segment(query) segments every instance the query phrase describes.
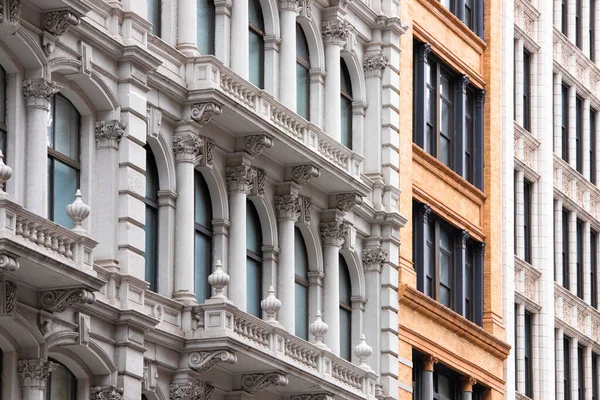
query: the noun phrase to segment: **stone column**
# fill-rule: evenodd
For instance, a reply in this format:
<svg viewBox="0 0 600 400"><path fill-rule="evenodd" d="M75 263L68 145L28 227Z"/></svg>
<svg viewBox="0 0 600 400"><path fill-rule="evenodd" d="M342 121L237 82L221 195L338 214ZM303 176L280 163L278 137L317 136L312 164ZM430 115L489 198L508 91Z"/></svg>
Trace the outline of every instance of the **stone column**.
<svg viewBox="0 0 600 400"><path fill-rule="evenodd" d="M232 8L231 29L231 69L243 78L248 80L249 76L249 32L248 23L249 19L248 12L248 1L234 0Z"/></svg>
<svg viewBox="0 0 600 400"><path fill-rule="evenodd" d="M341 49L344 45L350 30L350 25L345 21L336 20L323 22L322 29L322 34L325 45L325 59L327 75L325 85L325 124L324 129L326 133L337 141L341 141L341 100L340 93L341 87L340 66L341 60L340 55Z"/></svg>
<svg viewBox="0 0 600 400"><path fill-rule="evenodd" d="M232 0L214 0L215 8L215 56L227 66L230 67L231 37L231 18Z"/></svg>
<svg viewBox="0 0 600 400"><path fill-rule="evenodd" d="M158 241L161 245L158 250L158 265L174 265L175 259L175 228L176 216L177 194L169 190L160 190L158 193L158 201L159 209L158 213L159 219L159 232ZM169 297L173 297L175 269L167 268L158 268L157 275L159 293L164 296Z"/></svg>
<svg viewBox="0 0 600 400"><path fill-rule="evenodd" d="M379 350L381 349L381 319L382 314L381 305L381 280L382 266L387 258L387 251L380 246L363 248L362 256L363 266L365 273L366 295L366 300L365 309L363 314L365 319L363 326L365 335L375 350L367 361L370 367L378 374L380 374L380 364L381 354Z"/></svg>
<svg viewBox="0 0 600 400"><path fill-rule="evenodd" d="M428 57L431 52L431 48L429 44L423 42L417 50L417 59L415 60L416 76L415 80L416 104L425 104L425 94L427 90L427 79L426 74ZM430 150L426 139L426 122L425 107L421 107L416 110L415 117L415 125L416 129L415 136L415 141L418 146L427 151Z"/></svg>
<svg viewBox="0 0 600 400"><path fill-rule="evenodd" d="M324 266L325 276L324 283L323 318L324 322L328 324L329 330L325 338L325 343L334 354L339 356L340 352L340 330L339 325L340 321L339 300L339 253L340 249L345 242L348 232L348 227L346 223L336 218L335 220L328 222L322 222L320 226L321 232L321 237L324 248Z"/></svg>
<svg viewBox="0 0 600 400"><path fill-rule="evenodd" d="M48 217L48 174L47 169L48 125L48 113L50 109L50 99L61 87L50 81L44 79L24 80L23 85L23 94L25 98L26 112L27 134L26 170L26 183L25 208L43 217Z"/></svg>
<svg viewBox="0 0 600 400"><path fill-rule="evenodd" d="M516 349L517 379L517 390L521 393L525 393L525 308L523 304L517 304L517 314L516 318L517 326L515 327L516 337Z"/></svg>
<svg viewBox="0 0 600 400"><path fill-rule="evenodd" d="M562 128L561 130L562 123L562 72L558 72L554 75L553 90L553 112L554 120L553 118L554 134L554 151L557 155L562 156Z"/></svg>
<svg viewBox="0 0 600 400"><path fill-rule="evenodd" d="M279 101L286 107L295 112L296 108L297 81L296 80L296 18L297 0L279 0L280 8L281 41L280 52L280 70Z"/></svg>
<svg viewBox="0 0 600 400"><path fill-rule="evenodd" d="M295 334L295 241L294 239L295 231L294 227L298 217L299 207L298 186L292 183L283 187L276 188L288 193L275 196L275 208L277 212L278 222L279 251L278 286L278 297L282 304L281 310L278 314L280 323L291 333Z"/></svg>
<svg viewBox="0 0 600 400"><path fill-rule="evenodd" d="M554 231L555 239L554 237L555 251L555 280L559 285L563 286L563 268L562 259L563 233L562 228L563 224L562 217L563 201L559 197L556 201L556 207L554 213L554 220L555 222L554 227Z"/></svg>
<svg viewBox="0 0 600 400"><path fill-rule="evenodd" d="M433 377L434 365L438 362L437 358L431 355L427 355L421 360L422 364L421 380L422 384L421 391L422 395L421 400L432 400L434 392L433 387Z"/></svg>
<svg viewBox="0 0 600 400"><path fill-rule="evenodd" d="M179 0L178 13L177 49L187 56L198 56L199 54L196 42L197 38L197 19L196 0Z"/></svg>
<svg viewBox="0 0 600 400"><path fill-rule="evenodd" d="M196 300L194 292L194 237L195 181L194 177L195 163L199 153L201 140L185 126L176 133L173 142L173 146L176 162L176 173L178 197L176 203L175 248L175 283L173 297L185 303L194 303Z"/></svg>
<svg viewBox="0 0 600 400"><path fill-rule="evenodd" d="M590 99L588 98L583 99L582 110L583 114L582 117L583 122L582 141L583 139L582 148L582 160L583 164L582 173L586 179L590 180L590 114Z"/></svg>
<svg viewBox="0 0 600 400"><path fill-rule="evenodd" d="M477 383L476 379L471 376L462 376L461 379L461 400L472 400L472 398L473 386Z"/></svg>
<svg viewBox="0 0 600 400"><path fill-rule="evenodd" d="M465 168L469 168L465 164L465 122L466 102L467 98L466 93L469 82L469 78L465 75L461 75L458 79L458 83L455 88L456 96L456 102L455 117L457 121L455 125L456 127L456 139L454 157L454 169L456 173L465 178ZM476 153L473 152L472 156L475 157ZM476 133L473 137L477 137Z"/></svg>
<svg viewBox="0 0 600 400"><path fill-rule="evenodd" d="M516 219L515 217L516 240L515 247L517 256L524 261L525 253L525 239L523 230L524 222L524 172L521 170L516 172L515 181L515 195Z"/></svg>
<svg viewBox="0 0 600 400"><path fill-rule="evenodd" d="M246 163L240 164L242 165L226 167L226 178L229 194L230 219L229 252L229 273L231 280L228 288L229 298L240 310L246 311L247 298L246 281L247 272L246 267L246 253L247 249L246 238L246 194L249 184L255 171Z"/></svg>
<svg viewBox="0 0 600 400"><path fill-rule="evenodd" d="M366 54L363 63L366 83L367 99L369 106L366 110L366 119L365 124L369 129L369 140L364 140L364 154L370 154L365 159L364 169L366 173L373 172L377 172L381 171L382 153L381 139L382 111L382 75L384 70L388 65L390 59L379 50L376 51Z"/></svg>
<svg viewBox="0 0 600 400"><path fill-rule="evenodd" d="M21 395L22 400L46 400L45 392L47 380L50 375L51 369L51 363L42 359L32 359L28 360L18 360L17 371L20 377L22 394Z"/></svg>

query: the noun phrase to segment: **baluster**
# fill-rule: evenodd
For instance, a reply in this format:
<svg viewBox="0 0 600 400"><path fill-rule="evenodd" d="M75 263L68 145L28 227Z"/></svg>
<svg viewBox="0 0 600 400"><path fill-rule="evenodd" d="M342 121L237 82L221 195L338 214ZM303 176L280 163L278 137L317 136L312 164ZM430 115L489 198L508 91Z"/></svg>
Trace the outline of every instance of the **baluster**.
<svg viewBox="0 0 600 400"><path fill-rule="evenodd" d="M16 235L21 236L23 236L23 223L22 219L18 218L16 222Z"/></svg>
<svg viewBox="0 0 600 400"><path fill-rule="evenodd" d="M37 235L36 242L37 244L43 246L45 241L44 239L45 237L44 231L43 227L39 227L37 231Z"/></svg>
<svg viewBox="0 0 600 400"><path fill-rule="evenodd" d="M47 248L47 249L51 249L52 247L52 243L51 230L49 229L45 229L44 232L44 236L45 240L43 246Z"/></svg>
<svg viewBox="0 0 600 400"><path fill-rule="evenodd" d="M73 241L69 239L65 239L65 256L70 259L74 258L73 257L72 247Z"/></svg>
<svg viewBox="0 0 600 400"><path fill-rule="evenodd" d="M51 248L54 252L58 252L59 248L57 233L51 232L50 236L51 236L52 243Z"/></svg>
<svg viewBox="0 0 600 400"><path fill-rule="evenodd" d="M35 222L31 222L31 225L29 238L34 244L37 243L37 225Z"/></svg>
<svg viewBox="0 0 600 400"><path fill-rule="evenodd" d="M58 252L59 254L64 256L65 252L64 239L59 237L58 240Z"/></svg>

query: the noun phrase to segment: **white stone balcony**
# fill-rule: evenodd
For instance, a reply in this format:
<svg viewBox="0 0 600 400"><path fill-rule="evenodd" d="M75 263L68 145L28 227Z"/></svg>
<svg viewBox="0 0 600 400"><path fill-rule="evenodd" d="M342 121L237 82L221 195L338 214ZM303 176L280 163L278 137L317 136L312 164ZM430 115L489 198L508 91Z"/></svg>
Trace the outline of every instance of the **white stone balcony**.
<svg viewBox="0 0 600 400"><path fill-rule="evenodd" d="M212 117L213 121L233 135L242 136L264 132L273 138L277 144L266 151L268 155L286 165L305 164L312 163L321 169L322 175L315 180L315 184L320 185L331 191L358 191L366 195L368 188L361 179L363 157L332 138L324 131L316 125L307 121L281 104L269 93L254 86L225 66L213 56L204 56L193 59L193 65L187 65L186 85L190 92L188 101L194 103L215 102L222 107L222 114Z"/></svg>

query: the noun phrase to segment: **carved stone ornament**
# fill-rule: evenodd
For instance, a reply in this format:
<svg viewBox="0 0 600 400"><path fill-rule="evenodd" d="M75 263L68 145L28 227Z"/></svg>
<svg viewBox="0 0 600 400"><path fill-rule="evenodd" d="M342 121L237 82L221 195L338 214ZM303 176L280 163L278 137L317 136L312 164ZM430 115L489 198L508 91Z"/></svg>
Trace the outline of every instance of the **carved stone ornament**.
<svg viewBox="0 0 600 400"><path fill-rule="evenodd" d="M338 21L327 21L323 22L322 27L322 35L325 43L329 43L336 44L342 46L344 45L347 39L350 32L352 26L346 21Z"/></svg>
<svg viewBox="0 0 600 400"><path fill-rule="evenodd" d="M312 165L300 165L292 167L292 177L293 181L299 185L306 185L311 179L319 177L321 173L319 169Z"/></svg>
<svg viewBox="0 0 600 400"><path fill-rule="evenodd" d="M13 317L16 311L17 297L17 285L13 282L6 280L0 280L0 317Z"/></svg>
<svg viewBox="0 0 600 400"><path fill-rule="evenodd" d="M275 196L274 201L274 205L277 212L278 218L287 219L294 219L294 220L298 217L300 204L298 200L299 195L295 194L287 194L285 195Z"/></svg>
<svg viewBox="0 0 600 400"><path fill-rule="evenodd" d="M294 11L296 11L298 7L298 0L279 0L281 10Z"/></svg>
<svg viewBox="0 0 600 400"><path fill-rule="evenodd" d="M346 222L340 221L334 221L330 222L323 222L320 224L321 234L321 238L324 244L328 245L332 245L341 247L345 243L348 233L348 226Z"/></svg>
<svg viewBox="0 0 600 400"><path fill-rule="evenodd" d="M45 389L47 380L50 374L52 367L52 363L42 359L32 359L28 360L18 360L17 369L21 382L22 387L41 389Z"/></svg>
<svg viewBox="0 0 600 400"><path fill-rule="evenodd" d="M90 391L91 393L91 400L121 400L124 393L124 390L113 385L113 386L102 387L98 386L96 387L92 387Z"/></svg>
<svg viewBox="0 0 600 400"><path fill-rule="evenodd" d="M49 111L49 101L51 97L59 91L62 87L54 82L43 79L29 80L23 81L23 94L25 98L27 107L33 107L42 108Z"/></svg>
<svg viewBox="0 0 600 400"><path fill-rule="evenodd" d="M366 55L363 61L363 66L365 73L365 77L381 77L383 72L387 67L389 63L389 58L381 52L375 53L370 53Z"/></svg>
<svg viewBox="0 0 600 400"><path fill-rule="evenodd" d="M214 162L214 157L215 143L211 140L205 137L201 137L203 145L200 148L200 164L203 166L207 166L211 167Z"/></svg>
<svg viewBox="0 0 600 400"><path fill-rule="evenodd" d="M466 230L462 229L458 232L458 239L459 239L456 243L456 247L460 249L466 249L467 241L469 237L469 233Z"/></svg>
<svg viewBox="0 0 600 400"><path fill-rule="evenodd" d="M300 15L309 19L313 18L312 17L312 8L313 0L299 0L300 8Z"/></svg>
<svg viewBox="0 0 600 400"><path fill-rule="evenodd" d="M202 141L199 137L192 135L178 135L173 138L173 149L175 156L177 162L190 162L195 163L195 162L199 155Z"/></svg>
<svg viewBox="0 0 600 400"><path fill-rule="evenodd" d="M188 361L190 368L197 372L201 372L206 371L211 368L217 364L222 362L226 363L233 364L237 362L237 356L233 353L229 351L225 350L218 350L214 351L202 351L190 353Z"/></svg>
<svg viewBox="0 0 600 400"><path fill-rule="evenodd" d="M342 211L347 212L351 210L354 206L361 205L363 201L362 197L355 193L342 193L336 195L336 208Z"/></svg>
<svg viewBox="0 0 600 400"><path fill-rule="evenodd" d="M256 171L248 165L243 164L238 166L226 167L226 180L229 191L239 191L244 192L248 189L249 183L251 183L255 177Z"/></svg>
<svg viewBox="0 0 600 400"><path fill-rule="evenodd" d="M196 103L191 106L191 117L197 124L204 125L210 121L213 116L221 115L222 109L218 104L211 102L205 103Z"/></svg>
<svg viewBox="0 0 600 400"><path fill-rule="evenodd" d="M306 394L294 395L290 397L290 400L333 400L332 394L326 393L315 393L311 394Z"/></svg>
<svg viewBox="0 0 600 400"><path fill-rule="evenodd" d="M258 373L242 375L242 386L244 390L250 393L260 392L268 387L273 386L286 386L289 382L285 372L272 372L270 373Z"/></svg>
<svg viewBox="0 0 600 400"><path fill-rule="evenodd" d="M311 221L311 202L310 198L301 196L301 203L302 201L301 210L301 218L303 218L302 222L306 223L310 223Z"/></svg>
<svg viewBox="0 0 600 400"><path fill-rule="evenodd" d="M95 137L96 143L98 148L103 148L110 147L117 149L126 128L128 124L123 123L118 120L113 120L109 121L100 121L95 123Z"/></svg>
<svg viewBox="0 0 600 400"><path fill-rule="evenodd" d="M264 170L262 169L252 167L253 172L248 182L248 188L252 193L254 195L263 195L265 190L266 174Z"/></svg>
<svg viewBox="0 0 600 400"><path fill-rule="evenodd" d="M362 254L363 264L368 265L376 265L380 266L386 261L387 255L387 251L380 247L375 247L373 248L364 248Z"/></svg>
<svg viewBox="0 0 600 400"><path fill-rule="evenodd" d="M461 392L472 392L473 390L473 386L477 384L477 380L474 377L466 375L468 376L462 376L460 377L461 385Z"/></svg>
<svg viewBox="0 0 600 400"><path fill-rule="evenodd" d="M0 273L4 273L13 272L18 270L20 266L18 261L15 259L7 255L0 255Z"/></svg>
<svg viewBox="0 0 600 400"><path fill-rule="evenodd" d="M249 154L254 157L260 155L264 150L272 147L273 143L272 139L266 135L252 135L244 137L244 150Z"/></svg>
<svg viewBox="0 0 600 400"><path fill-rule="evenodd" d="M212 393L214 390L213 386L205 383L197 384L187 383L189 384L174 384L170 385L169 396L169 400L210 400Z"/></svg>
<svg viewBox="0 0 600 400"><path fill-rule="evenodd" d="M80 24L80 19L75 15L67 10L63 10L61 11L54 11L48 12L43 14L43 29L44 29L55 36L60 36L64 34L71 26L76 26Z"/></svg>
<svg viewBox="0 0 600 400"><path fill-rule="evenodd" d="M427 355L422 358L421 363L422 361L422 367L424 371L433 371L434 367L434 364L438 363L438 358L431 355Z"/></svg>
<svg viewBox="0 0 600 400"><path fill-rule="evenodd" d="M0 36L4 36L11 35L15 34L20 26L21 14L21 7L22 3L21 0L0 0L0 4L3 6L2 11L0 14Z"/></svg>
<svg viewBox="0 0 600 400"><path fill-rule="evenodd" d="M91 292L85 289L79 288L74 289L58 290L49 290L41 293L40 298L41 307L46 310L52 312L59 312L63 311L70 306L76 304L91 304L95 302L95 295Z"/></svg>
<svg viewBox="0 0 600 400"><path fill-rule="evenodd" d="M431 213L431 207L428 205L423 203L419 203L416 207L417 207L417 214L419 218L419 222L427 225L429 216Z"/></svg>

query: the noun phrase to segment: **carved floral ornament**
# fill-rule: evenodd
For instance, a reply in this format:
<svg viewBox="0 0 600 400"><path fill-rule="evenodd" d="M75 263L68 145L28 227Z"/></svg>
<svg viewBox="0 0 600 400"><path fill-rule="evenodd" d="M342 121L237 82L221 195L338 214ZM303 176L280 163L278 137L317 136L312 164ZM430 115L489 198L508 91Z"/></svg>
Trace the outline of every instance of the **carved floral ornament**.
<svg viewBox="0 0 600 400"><path fill-rule="evenodd" d="M197 372L201 372L206 371L211 368L217 364L222 362L226 363L233 364L237 362L237 356L233 353L227 350L217 350L215 351L201 351L190 353L188 361L190 368Z"/></svg>
<svg viewBox="0 0 600 400"><path fill-rule="evenodd" d="M93 304L95 301L95 295L91 292L82 288L74 288L76 289L54 290L49 290L41 293L40 298L41 307L46 310L52 312L60 312L75 304Z"/></svg>
<svg viewBox="0 0 600 400"><path fill-rule="evenodd" d="M321 232L321 238L324 244L338 246L342 246L346 240L348 233L348 224L343 221L334 221L330 222L323 222L320 224Z"/></svg>
<svg viewBox="0 0 600 400"><path fill-rule="evenodd" d="M80 21L79 17L67 10L61 10L59 11L54 11L48 12L43 14L43 28L47 31L55 36L60 36L64 34L71 26L75 26L79 25Z"/></svg>
<svg viewBox="0 0 600 400"><path fill-rule="evenodd" d="M202 143L202 139L196 136L189 134L191 135L178 135L173 138L173 149L175 156L177 162L195 162L200 153Z"/></svg>
<svg viewBox="0 0 600 400"><path fill-rule="evenodd" d="M347 212L351 210L354 206L361 205L363 201L362 197L356 193L342 193L336 195L336 208L343 212Z"/></svg>
<svg viewBox="0 0 600 400"><path fill-rule="evenodd" d="M363 66L365 73L365 77L381 77L383 72L389 64L389 58L381 52L374 53L370 53L366 55L363 61Z"/></svg>
<svg viewBox="0 0 600 400"><path fill-rule="evenodd" d="M62 87L54 82L43 79L39 79L33 80L30 79L23 81L23 94L25 98L27 107L39 107L48 110L49 108L49 101L51 97L59 91Z"/></svg>
<svg viewBox="0 0 600 400"><path fill-rule="evenodd" d="M190 383L186 384L171 384L169 392L169 400L210 400L211 397L214 390L213 386L206 383L195 384Z"/></svg>
<svg viewBox="0 0 600 400"><path fill-rule="evenodd" d="M367 248L363 249L362 255L363 263L367 265L379 265L383 264L386 260L387 256L387 251L380 247L376 247L372 248Z"/></svg>
<svg viewBox="0 0 600 400"><path fill-rule="evenodd" d="M32 359L28 360L18 360L17 370L23 387L43 389L46 387L46 382L52 369L52 363L42 359Z"/></svg>
<svg viewBox="0 0 600 400"><path fill-rule="evenodd" d="M191 118L197 123L201 125L205 125L207 123L215 116L222 114L222 110L221 106L215 103L211 102L204 103L196 103L191 106Z"/></svg>
<svg viewBox="0 0 600 400"><path fill-rule="evenodd" d="M92 387L90 391L91 393L91 400L121 400L124 393L124 390L113 385L113 386L102 387L98 386L96 387Z"/></svg>
<svg viewBox="0 0 600 400"><path fill-rule="evenodd" d="M323 38L326 43L330 43L337 44L341 46L345 44L349 34L352 27L351 24L346 21L338 21L326 21L322 23L322 34Z"/></svg>
<svg viewBox="0 0 600 400"><path fill-rule="evenodd" d="M244 390L250 393L253 393L261 391L271 386L286 386L289 382L285 372L272 372L270 373L258 373L242 375L242 386Z"/></svg>
<svg viewBox="0 0 600 400"><path fill-rule="evenodd" d="M103 147L112 146L116 148L119 144L126 128L127 124L122 122L118 120L112 120L110 121L102 121L96 122L95 127L95 139L98 147L103 148Z"/></svg>
<svg viewBox="0 0 600 400"><path fill-rule="evenodd" d="M319 169L312 165L299 165L292 168L292 177L293 181L299 185L306 185L310 180L314 178L318 178L321 174Z"/></svg>
<svg viewBox="0 0 600 400"><path fill-rule="evenodd" d="M18 29L20 25L21 15L21 0L0 0L0 4L2 5L2 11L0 14L0 36L5 36L14 34Z"/></svg>
<svg viewBox="0 0 600 400"><path fill-rule="evenodd" d="M273 147L273 142L271 138L266 135L252 135L244 137L244 150L249 154L254 157L259 155L266 149Z"/></svg>

